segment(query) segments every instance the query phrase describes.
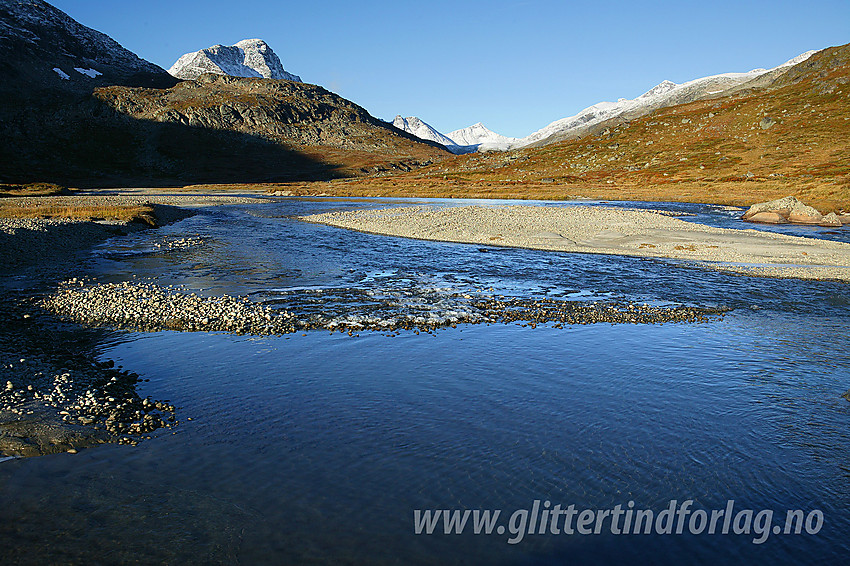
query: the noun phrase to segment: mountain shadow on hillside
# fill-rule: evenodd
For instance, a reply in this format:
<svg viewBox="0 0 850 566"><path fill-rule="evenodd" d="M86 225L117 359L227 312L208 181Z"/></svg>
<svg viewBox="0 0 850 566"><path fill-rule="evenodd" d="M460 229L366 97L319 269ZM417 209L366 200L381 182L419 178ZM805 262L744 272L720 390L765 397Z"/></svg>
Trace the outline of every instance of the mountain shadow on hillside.
<svg viewBox="0 0 850 566"><path fill-rule="evenodd" d="M76 186L169 186L194 183L269 182L330 179L341 176L339 164L317 158L251 134L172 123L137 119L120 113L95 97L71 100L61 95L50 101L43 101L40 108L18 113L0 120L0 182L15 183L43 181Z"/></svg>

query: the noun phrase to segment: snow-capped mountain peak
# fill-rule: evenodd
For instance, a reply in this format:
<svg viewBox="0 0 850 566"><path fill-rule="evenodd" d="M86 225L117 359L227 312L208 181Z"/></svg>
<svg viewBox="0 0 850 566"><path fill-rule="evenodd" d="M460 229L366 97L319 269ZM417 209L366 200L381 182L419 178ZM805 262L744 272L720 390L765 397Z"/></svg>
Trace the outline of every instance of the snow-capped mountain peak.
<svg viewBox="0 0 850 566"><path fill-rule="evenodd" d="M444 135L428 124L417 117L412 116L407 118L397 115L393 121L394 126L421 139L437 142L447 147L457 145L453 140Z"/></svg>
<svg viewBox="0 0 850 566"><path fill-rule="evenodd" d="M756 69L741 73L727 73L700 78L680 84L665 80L635 99L620 98L617 102L601 102L587 108L573 116L558 120L520 140L510 147L522 147L557 135L561 137L572 134L578 134L599 123L622 116L635 117L646 114L658 108L691 102L705 97L717 95L770 72L783 70L804 61L816 51L808 51L770 70Z"/></svg>
<svg viewBox="0 0 850 566"><path fill-rule="evenodd" d="M433 141L443 145L451 152L457 154L461 154L473 152L478 149L477 145L463 145L456 142L419 118L411 116L406 118L398 114L393 121L394 126L419 138L424 140Z"/></svg>
<svg viewBox="0 0 850 566"><path fill-rule="evenodd" d="M211 73L242 77L266 78L301 82L301 78L285 70L279 58L270 47L262 39L245 39L231 46L217 45L181 56L167 72L177 78L191 80L205 73Z"/></svg>
<svg viewBox="0 0 850 566"><path fill-rule="evenodd" d="M639 99L645 99L653 97L662 95L674 89L679 85L669 80L665 80L660 83L645 93L640 95ZM622 102L628 100L624 98L620 98L618 101Z"/></svg>
<svg viewBox="0 0 850 566"><path fill-rule="evenodd" d="M521 140L517 138L510 138L494 132L485 127L481 122L479 122L471 126L448 133L448 137L454 141L459 145L468 146L477 146L479 151L496 150L506 150L512 147Z"/></svg>
<svg viewBox="0 0 850 566"><path fill-rule="evenodd" d="M779 66L775 68L778 69L793 66L806 60L814 54L817 53L817 50L810 50L798 56L793 58Z"/></svg>

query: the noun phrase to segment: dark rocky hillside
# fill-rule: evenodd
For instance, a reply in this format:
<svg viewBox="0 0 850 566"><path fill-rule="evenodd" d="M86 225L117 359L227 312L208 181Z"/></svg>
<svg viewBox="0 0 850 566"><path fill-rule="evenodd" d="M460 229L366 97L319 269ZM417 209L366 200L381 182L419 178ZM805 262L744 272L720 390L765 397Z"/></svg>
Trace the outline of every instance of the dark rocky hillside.
<svg viewBox="0 0 850 566"><path fill-rule="evenodd" d="M355 104L314 85L267 79L239 79L227 76L203 75L198 80L181 82L167 74L163 69L136 56L102 33L83 26L59 10L40 0L0 1L0 183L52 182L78 186L162 186L201 183L268 182L329 179L385 171L404 171L449 155L440 145L425 143L375 118Z"/></svg>
<svg viewBox="0 0 850 566"><path fill-rule="evenodd" d="M80 24L58 9L40 0L0 0L0 78L0 91L6 96L28 96L34 91L90 92L96 87L115 84L133 86L166 87L174 85L177 81L160 67L137 56L106 35ZM25 85L26 91L18 88Z"/></svg>
<svg viewBox="0 0 850 566"><path fill-rule="evenodd" d="M363 108L319 86L303 83L270 79L240 78L221 75L206 74L193 81L185 81L169 89L151 89L116 87L99 89L94 93L96 98L120 113L136 119L218 130L228 130L253 135L266 140L285 144L294 148L325 146L345 150L388 154L403 160L427 160L445 153L440 145L423 141L373 117Z"/></svg>

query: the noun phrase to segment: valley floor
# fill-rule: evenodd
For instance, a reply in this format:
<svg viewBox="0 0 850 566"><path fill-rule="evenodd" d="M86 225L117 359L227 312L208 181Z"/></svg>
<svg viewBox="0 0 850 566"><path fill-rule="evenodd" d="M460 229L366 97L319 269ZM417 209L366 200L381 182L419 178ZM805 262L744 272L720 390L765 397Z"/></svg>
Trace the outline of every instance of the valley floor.
<svg viewBox="0 0 850 566"><path fill-rule="evenodd" d="M41 313L26 290L17 291L25 268L34 267L46 281L56 281L77 275L75 261L91 247L111 237L143 229L143 224L74 216L74 211L88 213L143 205L151 207L156 225L169 223L192 214L186 207L258 202L269 200L242 186L218 187L217 194L200 194L202 186L187 189L115 191L109 194L4 199L0 204L0 252L4 258L0 281L5 282L0 297L7 319L0 339L5 405L0 404L0 452L19 455L61 451L107 440L104 431L75 425L69 429L64 419L44 421L42 414L23 404L32 394L47 395L58 385L72 387L63 380L73 373L81 388L92 387L93 397L117 397L114 392L97 389L104 376L117 379L122 395L135 402L134 376L99 367L77 344L61 338L68 330L56 331L52 315ZM674 218L677 213L598 206L510 206L483 206L415 207L333 212L304 216L302 220L375 234L480 245L514 247L569 252L672 259L683 265L761 276L850 281L850 244L760 231L716 228ZM32 345L47 337L52 350L74 352L80 359L72 363L58 354L48 354ZM46 219L32 217L36 210L52 210L60 218ZM106 403L93 407L101 412L113 409ZM54 403L63 409L70 398ZM128 415L128 428L137 414Z"/></svg>
<svg viewBox="0 0 850 566"><path fill-rule="evenodd" d="M670 202L701 203L744 207L792 195L825 214L832 211L850 210L850 192L839 186L812 181L807 183L790 182L782 179L759 179L747 181L731 181L673 180L663 183L649 183L639 178L617 179L609 183L604 179L594 179L565 183L554 180L550 182L541 179L518 181L499 180L488 176L450 176L445 179L440 176L413 174L333 180L329 182L319 182L255 185L226 185L228 189L259 190L273 193L277 191L295 196L455 198L462 199L572 200L583 199L621 201ZM215 188L215 185L205 185L204 188Z"/></svg>

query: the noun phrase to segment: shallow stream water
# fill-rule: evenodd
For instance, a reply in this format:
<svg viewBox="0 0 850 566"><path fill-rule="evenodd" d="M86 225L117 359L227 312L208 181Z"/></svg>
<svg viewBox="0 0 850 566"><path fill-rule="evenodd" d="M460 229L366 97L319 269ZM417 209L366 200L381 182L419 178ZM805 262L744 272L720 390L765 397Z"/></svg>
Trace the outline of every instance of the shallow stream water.
<svg viewBox="0 0 850 566"><path fill-rule="evenodd" d="M427 333L362 332L355 336L318 330L275 338L197 332L108 332L99 353L148 379L139 392L178 405L181 425L135 447L110 445L70 454L0 462L0 558L23 563L444 564L545 564L638 561L652 563L840 563L847 557L850 525L850 403L841 396L850 388L850 286L840 283L756 278L703 270L672 261L449 244L370 235L299 222L293 216L362 207L409 205L411 201L291 199L265 204L212 208L174 225L107 242L73 273L104 281L149 280L209 295L241 295L299 312L350 321L404 311L437 318L463 307L456 297L481 292L510 297L637 301L653 304L729 307L726 317L706 323L649 325L458 325ZM821 511L824 522L816 534L772 534L756 545L756 534L613 534L607 525L600 534L512 534L509 518L518 510L531 510L536 502L594 510L633 507L661 512L673 501L693 500L692 509L745 509L773 511L773 525L783 525L786 510ZM414 510L500 510L504 534L441 534L414 534ZM693 214L685 219L740 229L739 212L697 205L630 204ZM778 230L850 241L846 231L784 227Z"/></svg>

